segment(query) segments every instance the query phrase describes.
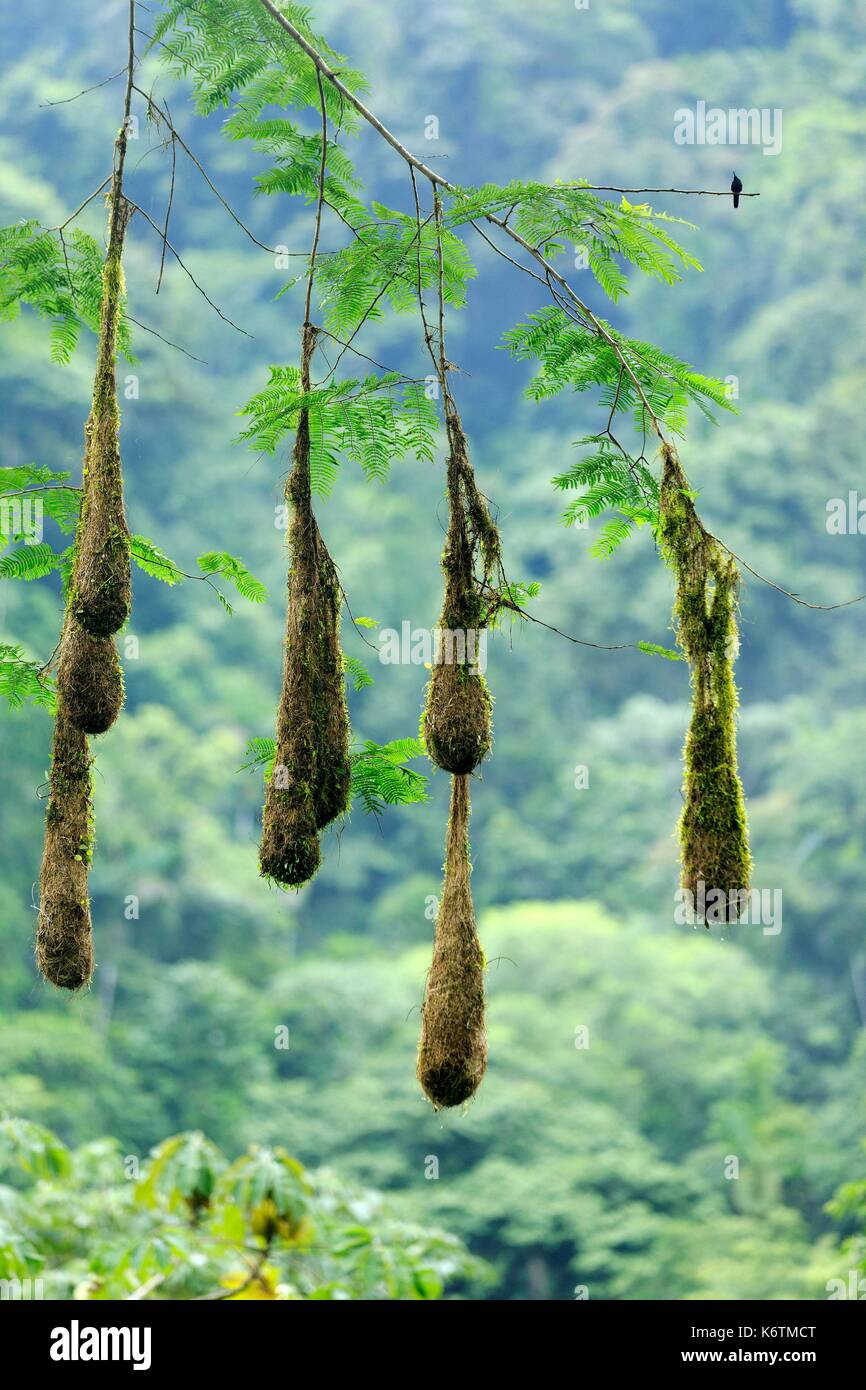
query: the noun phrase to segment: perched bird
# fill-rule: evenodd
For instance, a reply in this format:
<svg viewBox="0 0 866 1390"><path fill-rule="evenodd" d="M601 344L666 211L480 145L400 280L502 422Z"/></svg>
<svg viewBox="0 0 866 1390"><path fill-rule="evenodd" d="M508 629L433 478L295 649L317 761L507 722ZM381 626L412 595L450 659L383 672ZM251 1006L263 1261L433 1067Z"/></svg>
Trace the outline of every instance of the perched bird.
<svg viewBox="0 0 866 1390"><path fill-rule="evenodd" d="M743 191L743 186L742 182L734 170L731 186L731 191L733 195L733 205L736 210L739 205L739 194Z"/></svg>

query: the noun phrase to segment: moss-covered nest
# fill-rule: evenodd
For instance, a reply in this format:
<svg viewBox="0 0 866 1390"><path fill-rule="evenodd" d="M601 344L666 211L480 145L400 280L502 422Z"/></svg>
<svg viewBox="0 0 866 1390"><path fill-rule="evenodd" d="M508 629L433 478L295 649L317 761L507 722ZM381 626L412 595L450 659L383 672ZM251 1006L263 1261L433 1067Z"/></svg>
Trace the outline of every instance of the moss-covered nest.
<svg viewBox="0 0 866 1390"><path fill-rule="evenodd" d="M444 662L436 665L428 685L423 730L428 753L437 766L454 775L470 774L479 766L492 747L492 713L493 701L483 674L470 671L467 665L454 662Z"/></svg>
<svg viewBox="0 0 866 1390"><path fill-rule="evenodd" d="M92 853L92 818L90 761L86 736L71 721L59 696L52 751L49 800L47 805L44 848L40 876L39 909L36 944L36 961L45 979L62 989L77 990L89 984L93 971L93 948L87 877Z"/></svg>
<svg viewBox="0 0 866 1390"><path fill-rule="evenodd" d="M267 787L260 852L260 872L286 887L298 887L312 877L321 862L317 832L347 808L350 784L349 731L342 652L339 643L340 587L336 570L315 523L310 493L308 416L304 412L299 420L287 493L292 509L287 617L282 683L277 718L274 769Z"/></svg>
<svg viewBox="0 0 866 1390"><path fill-rule="evenodd" d="M739 575L734 559L704 528L697 515L676 451L668 444L662 445L663 469L660 503L662 547L676 574L675 616L678 640L691 667L692 713L684 751L684 804L679 826L683 886L696 904L715 892L725 894L727 906L713 909L713 920L737 920L741 896L749 892L751 863L744 796L737 766L736 729L738 698L733 669L737 648L737 603Z"/></svg>
<svg viewBox="0 0 866 1390"><path fill-rule="evenodd" d="M445 583L440 629L446 633L463 635L463 651L477 650L477 638L486 623L487 600L482 590L500 560L499 535L476 484L461 423L452 407L447 412L449 451L447 478L449 525L442 561ZM469 660L455 660L455 643L441 642L427 691L422 727L428 754L439 767L457 776L472 772L490 751L493 739L492 713L493 701L484 676ZM483 570L480 590L475 571L477 558Z"/></svg>
<svg viewBox="0 0 866 1390"><path fill-rule="evenodd" d="M470 883L468 827L470 805L468 776L453 777L446 847L443 889L436 923L432 963L427 980L416 1074L426 1095L437 1110L462 1105L474 1095L486 1070L487 1050L484 996L484 955L477 935Z"/></svg>
<svg viewBox="0 0 866 1390"><path fill-rule="evenodd" d="M58 673L58 684L63 696L68 717L77 728L89 736L105 733L117 719L124 702L124 682L118 654L113 639L109 637L93 637L69 618L64 629Z"/></svg>
<svg viewBox="0 0 866 1390"><path fill-rule="evenodd" d="M123 236L129 215L128 205L124 204L114 242L105 261L97 358L91 411L85 429L83 500L76 536L76 547L71 590L71 612L81 627L92 636L103 637L115 634L129 616L131 601L130 536L125 516L120 443L120 419L115 376L118 324L124 297L122 261Z"/></svg>

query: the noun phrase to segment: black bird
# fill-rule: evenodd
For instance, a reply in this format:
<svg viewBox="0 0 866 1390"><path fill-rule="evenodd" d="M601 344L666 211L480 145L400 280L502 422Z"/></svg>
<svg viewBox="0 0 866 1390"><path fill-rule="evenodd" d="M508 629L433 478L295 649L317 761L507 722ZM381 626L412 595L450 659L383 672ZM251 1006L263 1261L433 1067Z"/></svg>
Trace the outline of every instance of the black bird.
<svg viewBox="0 0 866 1390"><path fill-rule="evenodd" d="M733 205L736 210L739 205L739 195L743 190L743 185L740 179L734 170L731 186L731 191L733 195Z"/></svg>

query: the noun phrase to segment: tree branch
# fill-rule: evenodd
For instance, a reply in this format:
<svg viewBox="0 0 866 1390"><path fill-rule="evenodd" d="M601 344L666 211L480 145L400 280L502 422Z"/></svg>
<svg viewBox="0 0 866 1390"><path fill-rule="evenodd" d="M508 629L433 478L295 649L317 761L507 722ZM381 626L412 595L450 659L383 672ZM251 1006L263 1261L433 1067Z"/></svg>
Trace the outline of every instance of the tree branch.
<svg viewBox="0 0 866 1390"><path fill-rule="evenodd" d="M276 248L271 247L260 241L241 220L213 182L197 157L178 131L171 118L167 105L163 108L152 95L144 92L136 86L135 90L148 101L149 105L165 123L173 138L177 142L200 173L213 194L249 239L262 249L271 254L277 254Z"/></svg>
<svg viewBox="0 0 866 1390"><path fill-rule="evenodd" d="M436 187L442 188L454 196L459 196L459 189L412 154L356 95L347 87L310 42L277 8L270 0L259 0L262 5L303 50L315 65L318 73L326 78L354 108L411 167L424 175ZM577 295L568 283L542 254L540 250L529 243L504 220L492 213L484 213L485 220L503 230L515 243L519 245L561 286L595 332L611 347L633 384L660 441L665 438L660 424L631 365L616 340Z"/></svg>
<svg viewBox="0 0 866 1390"><path fill-rule="evenodd" d="M593 185L578 183L559 183L551 187L563 188L573 188L579 191L583 189L587 191L612 191L622 193L671 193L679 195L698 196L713 196L731 198L732 194L730 190L718 190L687 189L671 187L661 188L623 188L615 186ZM757 197L761 196L759 192L740 192L739 197Z"/></svg>
<svg viewBox="0 0 866 1390"><path fill-rule="evenodd" d="M127 199L129 206L135 211L139 213L157 234L165 244L194 286L219 317L242 335L252 338L254 335L246 331L225 315L208 295L192 274L173 245L164 234L162 230L140 206L131 200Z"/></svg>
<svg viewBox="0 0 866 1390"><path fill-rule="evenodd" d="M80 91L71 97L54 101L47 101L40 103L40 108L45 108L52 107L63 104L68 104L77 100L83 96L101 88L107 85L128 70L124 67L102 81L94 84Z"/></svg>

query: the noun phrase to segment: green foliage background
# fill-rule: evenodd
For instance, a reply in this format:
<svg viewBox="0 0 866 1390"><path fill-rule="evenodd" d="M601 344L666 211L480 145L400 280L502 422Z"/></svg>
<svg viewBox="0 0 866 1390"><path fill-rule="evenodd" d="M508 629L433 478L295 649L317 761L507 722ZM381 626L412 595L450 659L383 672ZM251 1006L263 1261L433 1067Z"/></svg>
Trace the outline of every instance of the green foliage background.
<svg viewBox="0 0 866 1390"><path fill-rule="evenodd" d="M454 1259L447 1288L468 1297L601 1298L816 1298L863 1253L839 1253L838 1239L863 1227L855 1200L824 1210L838 1186L864 1177L866 729L862 609L810 613L750 579L743 593L741 764L751 816L756 885L784 891L781 934L733 928L728 941L673 924L681 747L688 709L682 663L576 648L534 627L493 639L487 676L496 695L496 746L473 798L474 887L489 964L491 1071L467 1115L434 1116L415 1086L413 1064L440 862L448 779L433 777L431 802L353 819L328 841L323 872L299 897L271 891L255 877L260 770L240 771L248 740L272 733L283 619L284 533L273 526L286 459L236 448L237 409L263 387L271 363L295 360L302 287L273 302L287 277L224 216L193 169L184 169L171 238L223 311L255 336L244 340L213 316L174 265L154 298L159 245L137 218L129 235L130 313L208 362L204 367L136 331L140 399L121 402L130 523L189 571L203 551L241 556L273 597L228 617L200 586L137 582L126 714L97 748L97 851L91 883L99 969L89 997L59 998L37 982L31 952L50 717L39 709L0 714L3 796L0 805L0 1067L3 1107L82 1147L112 1134L86 1181L117 1189L123 1224L134 1199L121 1164L181 1130L201 1130L233 1160L252 1144L281 1146L310 1169L332 1164L344 1185L386 1190L393 1219L457 1233L490 1268ZM654 200L702 224L686 243L706 269L673 287L640 283L612 312L594 286L585 295L620 328L738 384L740 416L693 425L682 456L709 526L765 574L825 604L865 591L864 537L826 534L826 500L862 486L864 160L862 142L866 5L853 3L602 3L577 12L567 0L426 8L395 0L368 25L363 7L321 0L315 22L371 79L374 106L400 136L463 184L517 177L725 188L732 164L759 200ZM541 307L532 284L482 249L466 312L451 315L449 350L482 488L498 503L511 572L543 585L534 612L589 641L670 644L671 583L644 531L610 562L588 555L601 523L565 530L552 478L574 466L573 441L599 427L590 399L524 400L530 369L497 347L503 332ZM40 108L114 72L123 60L124 5L113 0L99 18L66 8L46 27L8 8L1 20L0 224L31 216L56 224L105 176L120 103L117 82L68 105ZM344 463L318 513L356 613L429 627L438 611L443 479L440 463L407 456L382 481ZM44 325L24 314L0 333L3 463L78 472L93 357L88 341L63 371L51 363ZM170 95L175 120L222 190L264 242L306 249L311 216L292 200L253 197L251 150L219 139L220 116L196 123L179 88ZM783 153L674 145L673 111L696 102L784 109ZM426 672L380 664L355 635L346 637L376 683L350 696L356 736L382 744L416 729ZM57 640L57 584L0 585L1 641L44 656ZM0 1210L69 1281L106 1257L104 1230L72 1251L46 1242L45 1203L62 1227L63 1197L41 1190ZM382 319L364 349L411 376L426 370L414 320ZM136 200L159 222L170 175L144 132L130 155ZM358 163L366 183L388 207L405 194L403 166L363 135ZM413 1296L402 1286L347 1281L348 1296ZM424 141L428 113L441 121L440 141ZM730 1154L741 1160L738 1181L723 1177ZM102 235L98 202L82 225ZM575 766L589 768L589 789L575 789ZM278 1027L289 1027L289 1050L273 1047Z"/></svg>

